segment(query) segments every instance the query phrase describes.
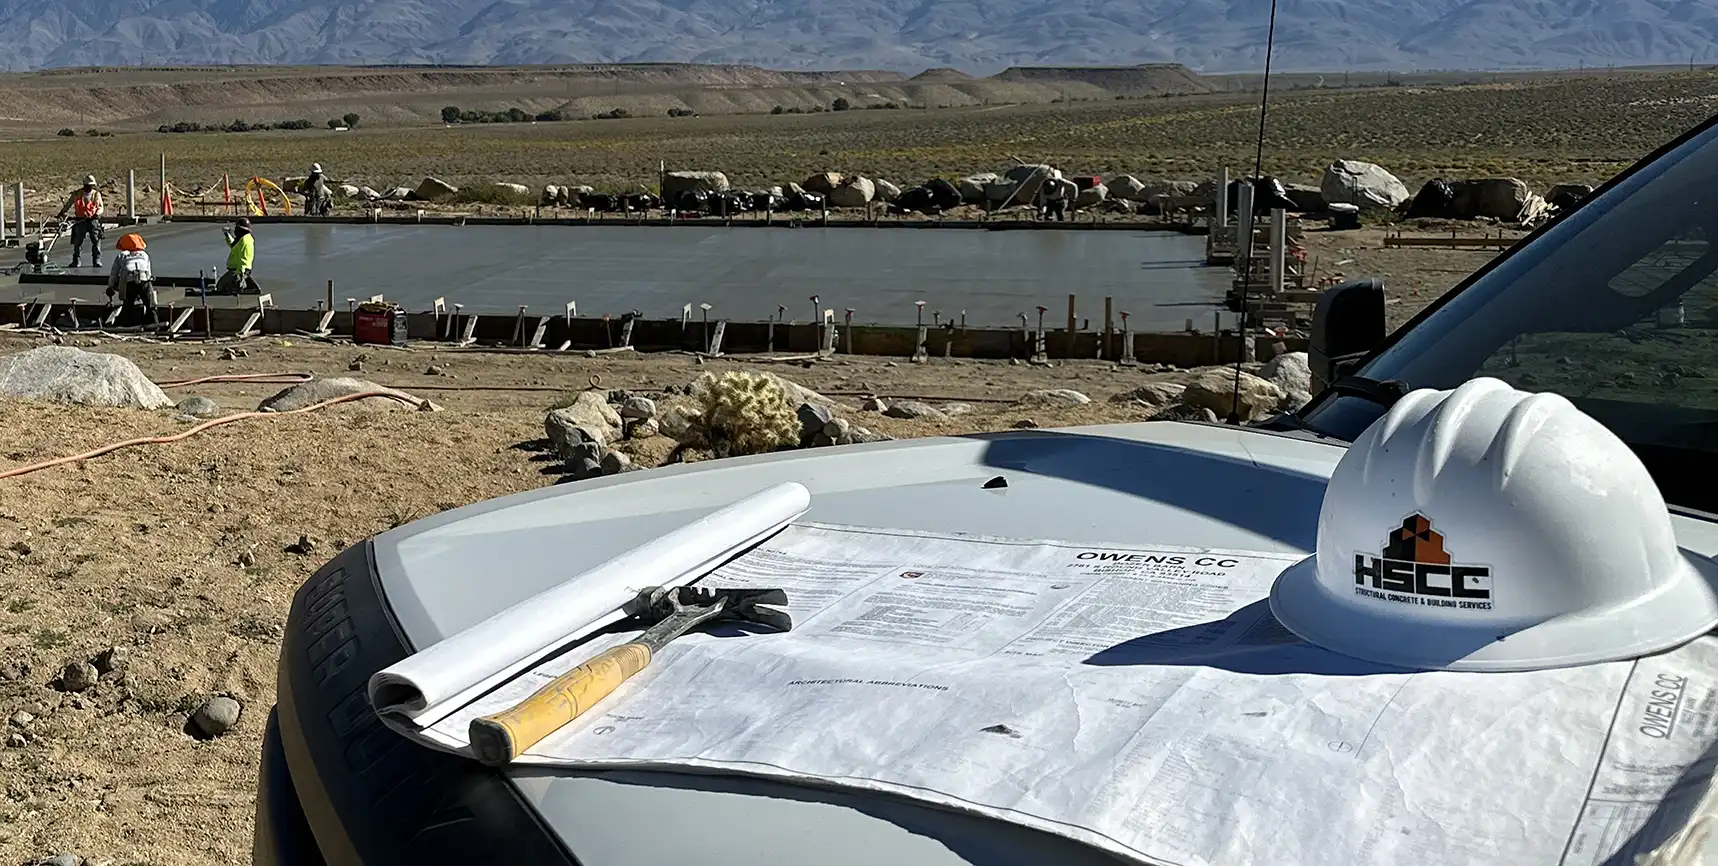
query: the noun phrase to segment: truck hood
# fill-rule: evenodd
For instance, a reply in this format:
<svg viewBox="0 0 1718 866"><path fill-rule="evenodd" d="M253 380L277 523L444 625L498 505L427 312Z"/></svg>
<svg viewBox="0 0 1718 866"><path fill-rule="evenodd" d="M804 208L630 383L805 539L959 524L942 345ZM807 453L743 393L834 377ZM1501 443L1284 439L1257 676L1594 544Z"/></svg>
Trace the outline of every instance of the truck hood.
<svg viewBox="0 0 1718 866"><path fill-rule="evenodd" d="M1216 424L1149 422L908 440L791 452L647 470L528 492L452 510L378 535L373 542L380 582L397 622L413 647L421 649L657 536L773 484L795 480L811 490L812 504L804 519L832 523L1096 543L1153 544L1310 553L1326 482L1347 444ZM1000 475L1007 487L987 490L984 483Z"/></svg>

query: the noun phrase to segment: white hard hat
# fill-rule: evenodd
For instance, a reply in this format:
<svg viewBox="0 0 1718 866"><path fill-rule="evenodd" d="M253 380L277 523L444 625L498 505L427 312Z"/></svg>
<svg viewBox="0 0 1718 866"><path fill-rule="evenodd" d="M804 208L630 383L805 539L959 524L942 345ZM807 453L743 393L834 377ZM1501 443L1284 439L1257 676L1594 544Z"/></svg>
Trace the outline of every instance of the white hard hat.
<svg viewBox="0 0 1718 866"><path fill-rule="evenodd" d="M312 173L322 173L322 166L318 163L313 163L311 170Z"/></svg>
<svg viewBox="0 0 1718 866"><path fill-rule="evenodd" d="M1271 611L1285 627L1312 644L1347 656L1398 667L1468 671L1531 670L1637 657L1683 644L1718 625L1718 563L1678 549L1663 496L1637 456L1614 434L1558 394L1521 392L1496 379L1479 378L1450 391L1417 390L1406 395L1356 440L1331 475L1319 517L1315 555L1279 575L1270 594Z"/></svg>
<svg viewBox="0 0 1718 866"><path fill-rule="evenodd" d="M94 175L87 175L84 181L85 185L94 185L98 182Z"/></svg>

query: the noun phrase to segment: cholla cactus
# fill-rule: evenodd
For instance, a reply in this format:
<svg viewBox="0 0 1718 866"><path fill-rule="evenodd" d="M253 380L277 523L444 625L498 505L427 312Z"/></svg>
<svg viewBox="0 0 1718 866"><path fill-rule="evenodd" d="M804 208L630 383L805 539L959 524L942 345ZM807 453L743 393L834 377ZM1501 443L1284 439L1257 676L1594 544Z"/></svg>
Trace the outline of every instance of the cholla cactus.
<svg viewBox="0 0 1718 866"><path fill-rule="evenodd" d="M730 371L718 377L705 373L694 386L701 409L700 417L691 422L687 444L701 444L718 457L724 457L763 453L796 444L799 438L800 424L795 409L781 387L767 375Z"/></svg>

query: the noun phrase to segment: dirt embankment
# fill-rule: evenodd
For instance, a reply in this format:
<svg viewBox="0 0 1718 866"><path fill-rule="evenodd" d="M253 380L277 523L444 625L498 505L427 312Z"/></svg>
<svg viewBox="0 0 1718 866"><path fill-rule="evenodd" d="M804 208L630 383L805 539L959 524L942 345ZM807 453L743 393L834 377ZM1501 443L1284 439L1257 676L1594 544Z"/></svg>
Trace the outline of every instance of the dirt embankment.
<svg viewBox="0 0 1718 866"><path fill-rule="evenodd" d="M858 107L873 103L923 107L1042 102L1209 92L1213 86L1182 66L1155 66L1116 68L1016 68L984 80L950 69L930 70L909 80L899 72L875 70L781 71L743 65L633 64L475 69L303 68L251 68L223 70L110 70L0 76L0 124L34 129L147 128L178 122L273 122L303 118L321 126L324 118L357 112L367 125L418 125L438 122L443 105L494 111L515 107L535 113L558 109L575 117L620 107L640 117L685 107L705 114L770 112L774 107L825 108L838 96Z"/></svg>

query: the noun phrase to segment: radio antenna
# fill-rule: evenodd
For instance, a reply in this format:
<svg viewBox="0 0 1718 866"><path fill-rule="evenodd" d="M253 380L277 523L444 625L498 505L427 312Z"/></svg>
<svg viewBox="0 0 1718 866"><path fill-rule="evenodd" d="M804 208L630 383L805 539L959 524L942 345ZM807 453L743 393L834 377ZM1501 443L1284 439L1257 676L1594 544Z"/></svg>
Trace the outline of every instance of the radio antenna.
<svg viewBox="0 0 1718 866"><path fill-rule="evenodd" d="M1247 336L1249 292L1253 267L1252 240L1251 236L1241 239L1237 246L1243 255L1239 317L1237 330L1239 339L1235 369L1231 410L1226 421L1231 424L1240 424L1239 395ZM1270 8L1255 160L1255 169L1252 176L1246 182L1255 187L1254 210L1256 214L1256 181L1262 174L1262 156L1265 138L1268 109L1269 87L1274 41L1274 31L1277 14L1277 0L1272 0ZM1223 207L1227 208L1228 190L1221 191ZM1251 229L1254 224L1251 214L1244 222Z"/></svg>

